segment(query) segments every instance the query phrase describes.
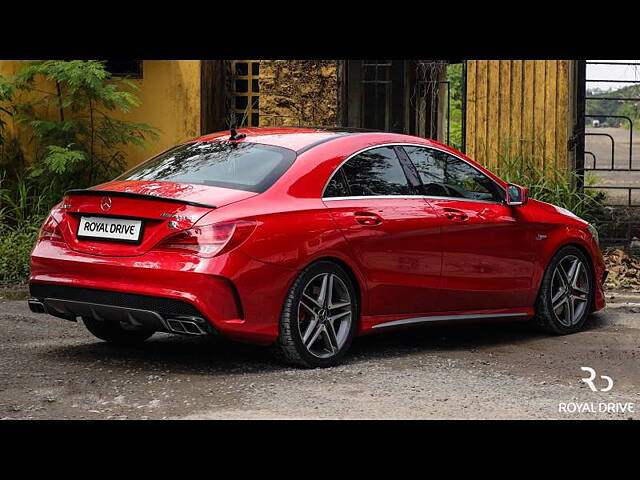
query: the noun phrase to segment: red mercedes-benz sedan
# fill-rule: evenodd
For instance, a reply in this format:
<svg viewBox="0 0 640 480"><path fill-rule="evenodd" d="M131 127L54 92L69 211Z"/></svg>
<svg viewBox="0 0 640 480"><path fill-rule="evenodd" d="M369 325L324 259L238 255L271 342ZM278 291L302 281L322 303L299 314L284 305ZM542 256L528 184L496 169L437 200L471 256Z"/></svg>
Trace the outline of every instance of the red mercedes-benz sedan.
<svg viewBox="0 0 640 480"><path fill-rule="evenodd" d="M503 318L529 320L550 333L565 334L582 330L589 313L605 306L602 284L607 276L595 231L589 224L564 209L528 198L526 188L506 183L466 156L434 141L402 134L282 128L230 131L204 136L159 154L108 183L85 190L70 190L46 219L32 254L30 309L74 321L79 317L96 337L114 343L142 342L156 332L196 335L220 334L233 339L271 346L289 362L312 367L333 365L343 357L355 335L429 322Z"/></svg>

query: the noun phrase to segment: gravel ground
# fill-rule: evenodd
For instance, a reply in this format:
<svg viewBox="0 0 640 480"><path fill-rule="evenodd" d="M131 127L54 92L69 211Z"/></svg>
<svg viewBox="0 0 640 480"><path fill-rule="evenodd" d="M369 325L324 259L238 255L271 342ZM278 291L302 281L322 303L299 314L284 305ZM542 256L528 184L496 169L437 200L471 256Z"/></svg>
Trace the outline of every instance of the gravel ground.
<svg viewBox="0 0 640 480"><path fill-rule="evenodd" d="M614 305L592 316L589 329L567 337L543 336L518 323L504 323L422 327L356 339L346 363L330 369L306 370L284 367L273 361L267 349L215 339L195 339L158 334L141 346L121 348L112 347L95 339L79 324L29 312L25 301L0 300L0 419L165 419L381 418L404 419L421 418L492 419L527 418L640 418L640 305ZM610 392L594 392L580 379L587 376L581 368L588 365L615 382ZM595 411L567 413L559 411L561 403L581 406ZM617 411L599 412L604 404L616 405ZM621 406L630 404L635 411L621 411ZM604 388L607 381L596 379L596 386Z"/></svg>

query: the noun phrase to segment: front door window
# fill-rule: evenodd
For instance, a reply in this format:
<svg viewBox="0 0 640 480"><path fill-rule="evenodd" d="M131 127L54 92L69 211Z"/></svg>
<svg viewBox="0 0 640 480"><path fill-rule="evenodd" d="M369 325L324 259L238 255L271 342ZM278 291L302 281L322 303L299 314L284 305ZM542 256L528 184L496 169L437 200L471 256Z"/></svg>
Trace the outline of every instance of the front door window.
<svg viewBox="0 0 640 480"><path fill-rule="evenodd" d="M424 194L430 196L458 198L473 200L500 202L503 197L501 190L490 178L464 161L443 151L420 147L406 146L404 148L419 174L423 184Z"/></svg>

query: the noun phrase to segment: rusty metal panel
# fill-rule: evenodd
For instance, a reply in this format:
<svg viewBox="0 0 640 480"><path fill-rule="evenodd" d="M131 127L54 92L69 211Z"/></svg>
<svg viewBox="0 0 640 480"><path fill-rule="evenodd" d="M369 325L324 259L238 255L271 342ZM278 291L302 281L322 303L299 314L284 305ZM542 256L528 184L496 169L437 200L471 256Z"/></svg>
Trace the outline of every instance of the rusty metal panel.
<svg viewBox="0 0 640 480"><path fill-rule="evenodd" d="M510 60L478 60L468 62L466 93L467 106L466 119L466 141L468 154L485 165L494 166L505 159L523 156L532 157L537 165L551 168L568 168L567 138L569 130L571 95L572 89L568 60L546 60L532 61Z"/></svg>

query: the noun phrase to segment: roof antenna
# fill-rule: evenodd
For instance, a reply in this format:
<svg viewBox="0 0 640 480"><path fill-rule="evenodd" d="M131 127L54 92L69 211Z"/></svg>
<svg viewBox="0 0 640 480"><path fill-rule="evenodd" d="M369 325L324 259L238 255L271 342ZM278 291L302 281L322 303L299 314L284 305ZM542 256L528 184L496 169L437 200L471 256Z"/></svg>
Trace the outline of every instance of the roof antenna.
<svg viewBox="0 0 640 480"><path fill-rule="evenodd" d="M230 140L240 140L246 137L246 134L244 133L238 133L234 127L231 127L230 130Z"/></svg>

